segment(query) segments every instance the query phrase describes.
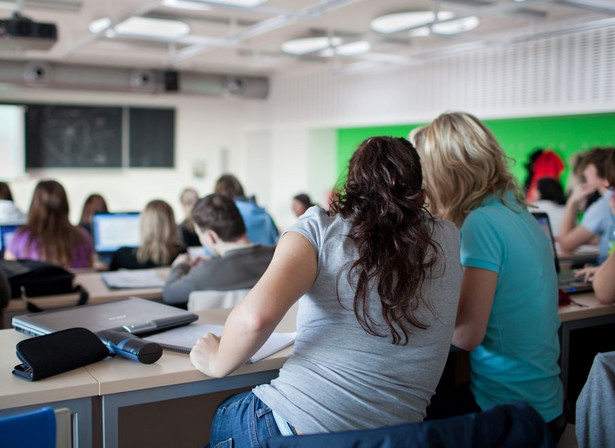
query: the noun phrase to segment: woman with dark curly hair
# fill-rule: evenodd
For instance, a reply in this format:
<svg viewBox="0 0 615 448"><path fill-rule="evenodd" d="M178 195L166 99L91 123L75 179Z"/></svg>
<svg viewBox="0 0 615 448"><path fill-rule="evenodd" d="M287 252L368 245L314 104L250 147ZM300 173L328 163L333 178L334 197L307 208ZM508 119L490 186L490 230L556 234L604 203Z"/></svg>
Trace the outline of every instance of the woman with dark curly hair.
<svg viewBox="0 0 615 448"><path fill-rule="evenodd" d="M297 336L293 353L280 370L279 377L246 393L232 397L218 407L211 431L211 446L242 446L253 446L272 436L372 428L400 423L421 421L444 367L451 341L460 288L459 235L453 223L436 220L425 209L419 156L407 139L375 137L363 142L351 159L345 188L335 199L330 216L320 207L312 207L283 235L268 269L246 298L229 315L221 339L209 333L199 340L191 353L191 361L201 372L214 377L226 376L242 365L266 340L291 306L299 300Z"/></svg>

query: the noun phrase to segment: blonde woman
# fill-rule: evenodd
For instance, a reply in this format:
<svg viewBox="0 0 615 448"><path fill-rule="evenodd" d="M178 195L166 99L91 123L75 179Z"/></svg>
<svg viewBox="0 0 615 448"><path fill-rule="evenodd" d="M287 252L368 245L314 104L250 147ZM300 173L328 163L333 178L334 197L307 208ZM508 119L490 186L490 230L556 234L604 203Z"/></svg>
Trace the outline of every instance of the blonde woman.
<svg viewBox="0 0 615 448"><path fill-rule="evenodd" d="M482 409L513 400L523 401L533 406L547 422L556 442L565 426L562 385L559 376L559 344L557 332L559 327L557 280L550 245L544 233L527 209L520 188L507 166L508 159L492 134L476 117L466 113L443 113L426 128L422 147L425 179L433 213L438 217L452 221L461 229L461 262L464 270L453 342L455 346L470 351L471 379L469 386L456 391L456 397L447 402L446 395L433 402L445 407L460 405L454 412L463 413Z"/></svg>
<svg viewBox="0 0 615 448"><path fill-rule="evenodd" d="M181 241L180 233L176 223L173 211L169 204L161 200L154 200L148 203L140 219L140 244L138 248L123 247L116 251L111 261L110 270L127 269L143 269L170 265L178 254L185 251Z"/></svg>

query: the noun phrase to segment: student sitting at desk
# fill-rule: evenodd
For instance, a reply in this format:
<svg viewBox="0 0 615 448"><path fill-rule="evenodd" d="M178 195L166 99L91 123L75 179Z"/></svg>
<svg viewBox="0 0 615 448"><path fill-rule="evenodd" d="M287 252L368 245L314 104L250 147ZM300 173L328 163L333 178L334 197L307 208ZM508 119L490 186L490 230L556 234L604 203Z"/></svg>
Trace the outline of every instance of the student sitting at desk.
<svg viewBox="0 0 615 448"><path fill-rule="evenodd" d="M20 224L26 221L26 215L15 205L11 191L8 184L4 182L0 182L0 224L4 223L11 224Z"/></svg>
<svg viewBox="0 0 615 448"><path fill-rule="evenodd" d="M99 213L108 213L108 209L105 199L99 194L96 193L89 195L84 203L79 223L79 226L87 230L90 235L92 234L92 226L93 218L94 214Z"/></svg>
<svg viewBox="0 0 615 448"><path fill-rule="evenodd" d="M584 244L590 244L599 237L599 248L600 252L599 261L602 262L608 257L610 231L614 221L609 205L609 199L613 193L608 190L608 181L605 176L606 160L614 150L613 148L595 148L590 151L584 159L585 166L582 172L587 183L579 185L572 193L566 204L565 212L557 240L562 250L571 251ZM595 191L599 191L601 195L600 199L592 204L585 212L580 225L576 224L578 208L579 204Z"/></svg>
<svg viewBox="0 0 615 448"><path fill-rule="evenodd" d="M85 268L93 266L94 254L93 246L90 236L84 229L71 225L69 221L69 205L65 190L58 182L51 180L43 180L38 183L35 189L30 207L26 224L15 233L5 253L5 259L17 259L24 258L45 261L63 266L67 268Z"/></svg>
<svg viewBox="0 0 615 448"><path fill-rule="evenodd" d="M565 418L563 414L563 387L559 376L558 303L558 286L550 243L537 222L528 211L519 187L507 167L507 157L491 132L473 115L458 112L442 114L427 127L422 149L426 184L434 214L457 223L461 233L461 263L464 269L453 342L455 346L470 351L471 383L446 396L436 396L433 401L435 418L476 411L514 400L526 402L536 409L547 423L556 443L565 427Z"/></svg>
<svg viewBox="0 0 615 448"><path fill-rule="evenodd" d="M140 243L137 248L125 247L120 248L114 253L110 265L110 270L127 269L144 269L170 265L179 253L186 251L182 244L179 230L175 220L173 211L169 204L161 200L153 200L147 204L145 209L140 218Z"/></svg>
<svg viewBox="0 0 615 448"><path fill-rule="evenodd" d="M179 228L181 232L183 243L185 247L189 247L200 246L201 244L194 229L194 223L191 217L191 212L194 206L199 199L197 191L192 188L185 188L180 195L180 203L186 219L179 224Z"/></svg>
<svg viewBox="0 0 615 448"><path fill-rule="evenodd" d="M253 199L248 199L245 195L243 187L237 178L230 174L225 174L218 179L213 192L222 194L234 200L237 207L243 219L247 232L247 236L252 242L265 245L273 245L277 243L279 236L278 230L273 220L264 208L257 205Z"/></svg>
<svg viewBox="0 0 615 448"><path fill-rule="evenodd" d="M228 316L221 339L209 333L199 340L190 355L192 363L205 374L215 377L226 376L242 365L265 341L292 305L299 300L297 335L293 353L272 382L231 398L219 406L213 421L210 440L211 446L251 447L275 435L299 433L317 433L379 427L423 420L425 411L444 367L449 350L459 295L461 273L459 263L459 235L453 224L435 219L425 209L419 156L408 141L400 138L374 137L363 142L351 158L344 193L337 195L329 215L320 207L311 207L282 237L269 268L249 294Z"/></svg>
<svg viewBox="0 0 615 448"><path fill-rule="evenodd" d="M186 304L190 293L194 291L209 290L217 290L221 291L252 288L262 276L272 259L274 247L251 243L246 234L246 228L239 212L232 199L220 194L213 194L199 200L192 210L191 217L195 224L195 229L202 243L216 258L194 260L192 264L187 254L180 255L174 262L163 290L163 302L171 304Z"/></svg>
<svg viewBox="0 0 615 448"><path fill-rule="evenodd" d="M577 279L582 277L587 281L592 281L592 286L596 297L602 304L610 304L615 302L615 248L611 247L609 256L605 262L599 267L589 267L579 270L576 274ZM606 175L610 188L615 187L615 152L612 152L610 156L607 160ZM611 195L609 199L609 204L612 214L615 215L615 196ZM615 232L615 227L610 232Z"/></svg>

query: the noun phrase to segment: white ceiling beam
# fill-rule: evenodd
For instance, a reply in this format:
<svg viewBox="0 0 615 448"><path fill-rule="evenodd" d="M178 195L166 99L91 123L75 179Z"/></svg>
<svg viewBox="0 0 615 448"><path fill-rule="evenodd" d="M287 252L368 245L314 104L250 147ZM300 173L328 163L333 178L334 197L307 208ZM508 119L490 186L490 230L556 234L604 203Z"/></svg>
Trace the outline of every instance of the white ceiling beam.
<svg viewBox="0 0 615 448"><path fill-rule="evenodd" d="M96 33L90 33L78 40L76 42L64 49L63 54L64 57L68 57L85 46L97 40L104 35L107 30L112 29L115 25L124 21L134 16L140 16L147 13L161 4L163 0L147 0L136 8L116 19L111 18L111 20L109 24Z"/></svg>
<svg viewBox="0 0 615 448"><path fill-rule="evenodd" d="M331 10L352 4L363 0L326 0L314 5L306 8L298 12L287 13L270 18L236 32L231 32L221 39L227 42L236 44L247 39L287 26L301 19L317 17ZM168 61L170 64L197 56L220 46L211 41L210 43L196 44L183 49L169 56Z"/></svg>

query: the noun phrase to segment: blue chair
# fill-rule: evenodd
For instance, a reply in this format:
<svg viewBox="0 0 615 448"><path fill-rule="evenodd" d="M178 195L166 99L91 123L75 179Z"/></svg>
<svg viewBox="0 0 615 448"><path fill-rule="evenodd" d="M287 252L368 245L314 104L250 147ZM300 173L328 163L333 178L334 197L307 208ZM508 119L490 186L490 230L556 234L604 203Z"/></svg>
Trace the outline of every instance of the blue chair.
<svg viewBox="0 0 615 448"><path fill-rule="evenodd" d="M60 409L55 411L50 407L44 407L44 408L21 414L0 418L0 445L4 447L35 448L58 448L72 445L72 439L70 436L70 411L67 409Z"/></svg>
<svg viewBox="0 0 615 448"><path fill-rule="evenodd" d="M529 405L519 402L513 402L503 405L495 406L484 411L446 419L404 424L376 429L309 435L274 437L260 445L260 448L301 448L324 447L349 448L459 448L469 447L486 448L513 448L524 447L547 448L554 446L548 428L539 414Z"/></svg>

